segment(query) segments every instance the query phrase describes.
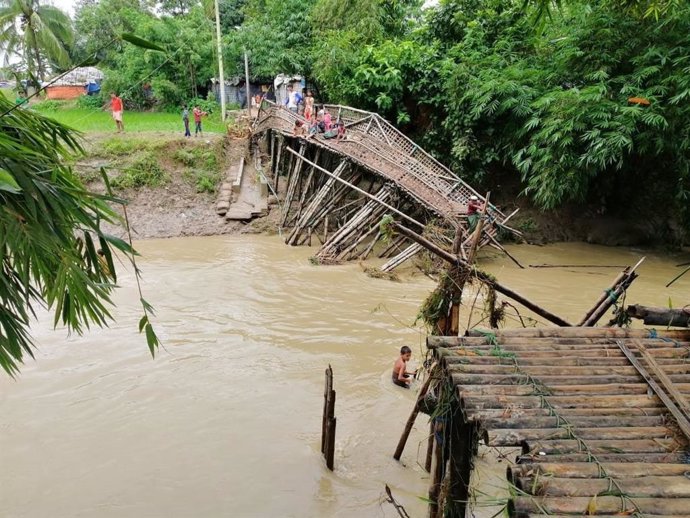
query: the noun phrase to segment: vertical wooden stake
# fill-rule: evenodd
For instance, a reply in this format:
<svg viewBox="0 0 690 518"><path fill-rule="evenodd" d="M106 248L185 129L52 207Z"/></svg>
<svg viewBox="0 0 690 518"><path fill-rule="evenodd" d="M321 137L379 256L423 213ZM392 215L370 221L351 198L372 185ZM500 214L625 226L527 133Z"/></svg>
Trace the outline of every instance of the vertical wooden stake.
<svg viewBox="0 0 690 518"><path fill-rule="evenodd" d="M429 473L431 472L433 455L434 439L434 424L432 419L430 422L430 427L425 463L425 470Z"/></svg>
<svg viewBox="0 0 690 518"><path fill-rule="evenodd" d="M334 412L336 397L336 393L333 389L333 373L332 368L330 365L325 371L324 406L322 424L322 433L321 450L325 457L327 467L333 472L334 466L335 437L336 427L336 419L334 416Z"/></svg>
<svg viewBox="0 0 690 518"><path fill-rule="evenodd" d="M327 242L328 232L328 227L329 219L328 215L327 215L324 220L324 228L323 241L324 243Z"/></svg>

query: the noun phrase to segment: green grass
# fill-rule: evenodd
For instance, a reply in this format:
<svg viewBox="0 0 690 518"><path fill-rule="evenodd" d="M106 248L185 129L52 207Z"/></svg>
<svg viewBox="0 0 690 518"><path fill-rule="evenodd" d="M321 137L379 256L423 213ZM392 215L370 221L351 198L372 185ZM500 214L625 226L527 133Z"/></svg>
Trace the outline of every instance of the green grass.
<svg viewBox="0 0 690 518"><path fill-rule="evenodd" d="M41 104L35 105L31 108L44 115L82 132L114 132L116 128L110 112L71 107L67 108L60 107L56 109L53 105L46 106L47 109L42 109ZM184 129L181 114L173 113L149 112L139 112L125 111L123 118L125 132L177 132L183 135ZM204 132L215 133L225 133L225 126L220 120L220 116L215 113L201 120ZM191 124L193 132L193 120Z"/></svg>

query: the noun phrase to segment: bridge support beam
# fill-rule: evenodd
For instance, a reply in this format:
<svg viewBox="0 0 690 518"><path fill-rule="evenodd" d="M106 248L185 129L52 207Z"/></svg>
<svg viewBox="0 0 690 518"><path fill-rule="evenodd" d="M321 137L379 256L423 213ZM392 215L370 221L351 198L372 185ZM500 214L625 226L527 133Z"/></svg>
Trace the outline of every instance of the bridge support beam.
<svg viewBox="0 0 690 518"><path fill-rule="evenodd" d="M345 224L328 239L316 256L320 261L327 262L331 262L339 260L343 251L347 252L350 245L354 242L358 242L359 238L375 229L381 216L384 214L387 208L385 204L391 197L392 193L392 188L388 185L384 185L373 198L368 200Z"/></svg>

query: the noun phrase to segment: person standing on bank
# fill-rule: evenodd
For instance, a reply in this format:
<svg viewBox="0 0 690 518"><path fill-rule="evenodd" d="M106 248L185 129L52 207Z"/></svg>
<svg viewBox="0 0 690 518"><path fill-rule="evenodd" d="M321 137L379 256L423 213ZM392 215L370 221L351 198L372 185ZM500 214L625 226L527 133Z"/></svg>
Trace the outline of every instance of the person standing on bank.
<svg viewBox="0 0 690 518"><path fill-rule="evenodd" d="M189 123L189 110L187 105L183 105L182 117L183 121L185 130L184 136L187 137L191 137L191 135Z"/></svg>
<svg viewBox="0 0 690 518"><path fill-rule="evenodd" d="M123 120L123 102L121 98L117 96L116 92L111 92L111 106L112 116L116 124L118 134L119 133L124 131Z"/></svg>
<svg viewBox="0 0 690 518"><path fill-rule="evenodd" d="M195 123L195 137L199 135L203 136L202 131L202 127L201 120L202 116L208 115L207 113L202 111L199 106L195 106L193 110L193 114Z"/></svg>

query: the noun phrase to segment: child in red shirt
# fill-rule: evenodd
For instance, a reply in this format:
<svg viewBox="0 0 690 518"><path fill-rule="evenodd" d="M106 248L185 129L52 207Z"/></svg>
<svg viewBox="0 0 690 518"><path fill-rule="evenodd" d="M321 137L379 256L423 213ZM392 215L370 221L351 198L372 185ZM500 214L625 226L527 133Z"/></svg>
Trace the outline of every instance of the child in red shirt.
<svg viewBox="0 0 690 518"><path fill-rule="evenodd" d="M201 117L207 115L207 112L203 112L198 106L194 106L193 113L195 124L195 137L199 134L203 136L202 134Z"/></svg>

